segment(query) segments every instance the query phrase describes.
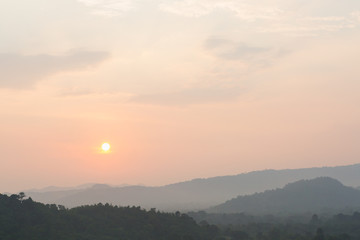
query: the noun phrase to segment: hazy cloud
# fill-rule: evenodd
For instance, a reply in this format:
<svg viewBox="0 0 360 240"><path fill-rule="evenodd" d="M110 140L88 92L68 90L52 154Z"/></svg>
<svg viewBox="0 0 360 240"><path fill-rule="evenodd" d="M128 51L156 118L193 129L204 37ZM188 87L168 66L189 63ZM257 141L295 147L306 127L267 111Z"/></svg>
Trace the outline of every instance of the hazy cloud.
<svg viewBox="0 0 360 240"><path fill-rule="evenodd" d="M28 55L10 54L4 53L0 54L0 75L1 73L0 87L5 88L27 88L33 86L38 81L46 77L60 72L81 70L99 63L108 57L108 53L104 52L79 51L60 56L41 54L43 55Z"/></svg>
<svg viewBox="0 0 360 240"><path fill-rule="evenodd" d="M213 88L197 88L185 89L177 91L165 93L153 94L148 94L138 95L133 97L128 101L132 102L145 104L166 105L177 105L200 104L218 102L232 100L234 99L242 93L242 90L238 87L225 87Z"/></svg>
<svg viewBox="0 0 360 240"><path fill-rule="evenodd" d="M359 24L360 22L360 9L359 11L355 11L351 13L352 18L353 16L354 21L358 22Z"/></svg>
<svg viewBox="0 0 360 240"><path fill-rule="evenodd" d="M239 64L237 64L231 68L242 69L243 74L256 70L256 69L270 66L275 60L283 56L289 52L288 50L267 47L257 46L253 46L245 43L217 37L210 37L205 41L204 45L204 49L210 54L215 56L218 60L235 61Z"/></svg>
<svg viewBox="0 0 360 240"><path fill-rule="evenodd" d="M92 13L97 15L101 15L110 17L122 15L125 12L132 10L136 7L136 4L134 0L78 0L79 2L84 4L92 9Z"/></svg>
<svg viewBox="0 0 360 240"><path fill-rule="evenodd" d="M231 60L238 60L253 59L260 55L267 53L271 50L270 48L258 47L250 46L244 43L240 42L236 42L222 38L210 38L205 41L205 48L213 53L217 56L224 59Z"/></svg>
<svg viewBox="0 0 360 240"><path fill-rule="evenodd" d="M277 18L283 12L279 8L272 6L268 6L261 4L248 4L240 1L228 0L178 0L176 1L163 1L159 6L161 10L183 16L190 17L198 17L209 14L214 11L220 9L229 10L235 13L238 18L248 21L254 21L258 19L270 19Z"/></svg>
<svg viewBox="0 0 360 240"><path fill-rule="evenodd" d="M224 10L232 12L238 19L249 22L256 22L252 27L253 31L258 32L268 32L283 33L289 35L318 35L322 32L333 32L345 29L353 28L360 24L360 12L348 9L339 9L337 14L335 4L331 11L327 9L328 3L325 1L315 4L316 10L313 5L309 3L299 2L293 2L293 4L289 4L288 1L248 1L244 0L240 1L236 0L174 0L172 1L163 1L158 7L163 11L187 17L199 17L210 14L215 11L220 10ZM298 9L300 6L300 12Z"/></svg>
<svg viewBox="0 0 360 240"><path fill-rule="evenodd" d="M252 27L253 31L258 32L283 33L287 35L306 36L314 36L318 35L322 32L333 32L358 26L360 22L360 13L356 8L360 4L352 1L350 6L344 9L338 9L338 2L334 1L319 1L314 4L301 1L294 1L291 3L282 0L276 1L267 1L233 0L158 0L150 3L162 11L186 17L199 17L211 14L215 11L227 11L231 13L239 20L256 23ZM149 2L138 0L76 0L90 8L93 14L108 16L118 16L142 6L148 6Z"/></svg>
<svg viewBox="0 0 360 240"><path fill-rule="evenodd" d="M272 23L268 26L262 26L257 29L259 32L280 33L284 33L288 35L303 36L316 36L324 32L334 32L339 31L343 29L349 29L354 28L359 25L359 21L357 19L356 12L355 12L343 17L338 16L316 17L309 17L294 16L293 18L289 18L288 21L276 22Z"/></svg>
<svg viewBox="0 0 360 240"><path fill-rule="evenodd" d="M216 62L221 63L211 70L210 70L204 79L199 78L197 83L187 88L165 92L144 94L140 94L130 97L129 102L145 104L162 105L180 105L203 104L208 104L218 102L230 101L236 99L243 94L249 87L247 84L249 72L260 67L270 64L276 58L281 57L281 52L275 49L267 47L249 45L243 42L239 42L220 37L210 37L204 43L204 49L210 54L217 58Z"/></svg>

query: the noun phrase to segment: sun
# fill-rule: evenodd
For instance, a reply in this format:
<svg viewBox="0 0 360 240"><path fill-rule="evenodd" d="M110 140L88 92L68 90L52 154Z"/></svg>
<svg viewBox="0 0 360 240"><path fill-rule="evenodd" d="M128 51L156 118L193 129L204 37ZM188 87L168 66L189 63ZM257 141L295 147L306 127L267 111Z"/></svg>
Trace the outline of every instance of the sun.
<svg viewBox="0 0 360 240"><path fill-rule="evenodd" d="M108 143L103 143L101 147L101 149L105 152L109 151L110 149L110 144Z"/></svg>

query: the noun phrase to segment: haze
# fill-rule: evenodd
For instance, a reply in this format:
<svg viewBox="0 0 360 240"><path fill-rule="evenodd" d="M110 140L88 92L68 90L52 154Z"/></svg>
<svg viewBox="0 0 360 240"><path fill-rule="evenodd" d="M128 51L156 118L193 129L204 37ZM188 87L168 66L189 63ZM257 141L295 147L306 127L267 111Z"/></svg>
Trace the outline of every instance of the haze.
<svg viewBox="0 0 360 240"><path fill-rule="evenodd" d="M124 183L132 184L159 185L195 178L234 174L260 169L276 169L342 165L357 163L360 155L360 80L360 46L360 2L356 0L320 0L316 1L284 0L220 0L34 0L30 1L0 0L0 191L13 192L29 188L53 185L69 186L92 182L107 183L117 185ZM111 154L102 154L100 149L103 142L111 143Z"/></svg>

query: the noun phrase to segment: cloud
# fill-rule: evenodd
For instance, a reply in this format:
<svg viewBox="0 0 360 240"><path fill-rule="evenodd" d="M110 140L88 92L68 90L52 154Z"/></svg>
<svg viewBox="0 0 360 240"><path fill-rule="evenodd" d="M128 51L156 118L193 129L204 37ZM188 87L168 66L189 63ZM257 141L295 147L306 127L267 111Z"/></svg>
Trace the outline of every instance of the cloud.
<svg viewBox="0 0 360 240"><path fill-rule="evenodd" d="M357 21L355 22L360 23L360 11L355 11L351 13L352 18L353 16L354 21Z"/></svg>
<svg viewBox="0 0 360 240"><path fill-rule="evenodd" d="M104 16L111 17L122 15L126 12L133 10L136 6L137 5L134 0L79 0L77 1L84 4L87 6L92 9L92 13L96 15L100 15Z"/></svg>
<svg viewBox="0 0 360 240"><path fill-rule="evenodd" d="M91 67L103 61L108 57L108 53L104 52L81 51L77 51L66 55L59 56L42 54L43 55L28 55L10 54L4 53L0 54L0 73L1 77L0 84L0 88L12 88L19 89L32 87L39 81L47 77L60 72L77 71Z"/></svg>
<svg viewBox="0 0 360 240"><path fill-rule="evenodd" d="M234 101L246 93L251 87L249 74L258 69L270 64L276 58L281 57L281 52L269 47L253 46L247 44L243 42L239 42L220 37L210 37L204 43L204 49L209 53L215 57L214 65L202 76L195 82L185 88L177 90L169 90L165 92L137 94L129 97L129 102L134 103L158 105L175 105L180 106L198 104L206 104L230 101Z"/></svg>
<svg viewBox="0 0 360 240"><path fill-rule="evenodd" d="M253 21L259 19L270 19L275 18L283 12L276 7L270 6L264 6L264 4L249 4L235 0L160 0L151 2L162 11L169 12L171 13L188 17L198 17L206 15L216 10L228 10L233 12L241 19L248 21ZM138 0L76 0L92 9L94 14L112 17L122 15L126 12L133 10L137 7L147 5L149 2Z"/></svg>
<svg viewBox="0 0 360 240"><path fill-rule="evenodd" d="M359 25L359 21L356 21L356 13L350 13L349 15L341 17L339 16L315 17L311 17L307 16L305 17L301 16L290 18L286 21L272 23L268 26L262 26L257 28L257 32L276 33L280 33L288 35L299 36L316 36L322 33L327 32L336 32L345 29L350 29L354 28Z"/></svg>
<svg viewBox="0 0 360 240"><path fill-rule="evenodd" d="M281 33L286 35L307 36L316 36L323 32L335 32L344 29L354 28L360 24L360 17L359 11L354 11L354 8L338 9L334 1L330 7L325 0L314 5L310 3L300 2L294 2L291 4L287 1L274 1L220 0L165 0L159 4L160 10L182 16L187 17L201 17L212 13L219 10L224 10L230 12L237 17L237 19L251 23L252 31L264 33Z"/></svg>
<svg viewBox="0 0 360 240"><path fill-rule="evenodd" d="M164 105L179 105L200 104L204 104L216 102L227 101L233 100L240 95L241 95L242 91L239 87L220 87L216 88L212 87L206 88L195 88L185 89L177 91L165 93L153 94L146 94L133 96L129 101L130 102L145 104Z"/></svg>
<svg viewBox="0 0 360 240"><path fill-rule="evenodd" d="M253 59L260 55L264 55L264 53L268 53L271 49L270 48L258 47L250 46L244 43L240 42L235 42L227 39L221 38L211 37L205 41L205 48L213 53L220 58L228 60L248 60Z"/></svg>
<svg viewBox="0 0 360 240"><path fill-rule="evenodd" d="M237 72L242 69L243 74L247 74L252 71L272 65L275 60L289 53L289 50L274 48L258 46L254 46L241 42L230 40L225 38L217 37L209 37L204 43L204 48L207 52L215 57L224 64L228 63L233 68L238 69ZM223 62L224 59L227 62Z"/></svg>
<svg viewBox="0 0 360 240"><path fill-rule="evenodd" d="M163 1L158 7L163 11L169 12L171 13L188 17L198 17L206 15L216 10L228 10L234 12L237 17L243 20L250 21L254 21L260 19L271 19L278 18L278 16L282 14L282 10L276 7L272 6L267 6L260 4L247 4L243 2L232 0L178 0L176 1Z"/></svg>

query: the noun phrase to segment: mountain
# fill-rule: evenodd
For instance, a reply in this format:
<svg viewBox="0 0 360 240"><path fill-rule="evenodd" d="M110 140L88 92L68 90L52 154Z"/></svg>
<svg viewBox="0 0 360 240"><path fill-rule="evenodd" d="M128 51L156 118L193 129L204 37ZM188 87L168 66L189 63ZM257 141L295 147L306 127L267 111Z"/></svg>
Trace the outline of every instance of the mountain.
<svg viewBox="0 0 360 240"><path fill-rule="evenodd" d="M45 203L54 203L63 205L67 207L72 207L87 204L94 204L99 202L125 206L131 205L141 206L145 208L155 208L168 211L179 210L196 210L208 208L240 195L252 194L256 192L261 192L266 190L284 187L288 183L304 179L310 179L323 176L331 177L339 180L346 185L355 187L360 185L360 164L346 166L298 169L286 170L268 170L258 171L231 176L225 176L202 179L198 179L157 187L135 186L97 188L75 189L63 191L43 192L26 192L26 195L32 197L34 200Z"/></svg>
<svg viewBox="0 0 360 240"><path fill-rule="evenodd" d="M322 177L310 180L303 180L288 184L282 189L271 190L246 196L240 196L217 206L209 209L208 212L225 213L239 213L241 212L249 214L277 214L300 213L325 211L332 210L355 209L360 209L360 191L357 190L351 187L347 187L338 181L328 177Z"/></svg>
<svg viewBox="0 0 360 240"><path fill-rule="evenodd" d="M59 192L77 190L82 190L94 187L96 188L99 187L109 187L111 186L106 184L92 183L87 183L78 186L72 187L66 187L52 186L48 186L44 188L38 189L31 189L21 191L24 192L41 193L52 192ZM115 187L120 187L129 186L128 184L122 184Z"/></svg>
<svg viewBox="0 0 360 240"><path fill-rule="evenodd" d="M22 192L51 192L62 191L75 190L79 190L89 188L96 184L94 183L86 183L88 184L83 184L78 186L72 187L67 187L49 186L44 188L38 189L31 189L25 190Z"/></svg>

